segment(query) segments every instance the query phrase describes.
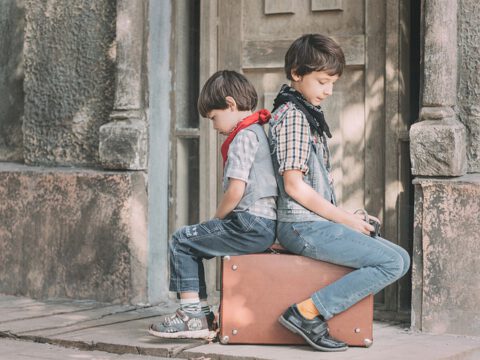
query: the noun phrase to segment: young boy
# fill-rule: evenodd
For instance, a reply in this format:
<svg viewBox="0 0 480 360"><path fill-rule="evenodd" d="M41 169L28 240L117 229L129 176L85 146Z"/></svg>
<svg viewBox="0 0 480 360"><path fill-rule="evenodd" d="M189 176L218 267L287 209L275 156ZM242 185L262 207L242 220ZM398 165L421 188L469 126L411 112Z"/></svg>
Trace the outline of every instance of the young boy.
<svg viewBox="0 0 480 360"><path fill-rule="evenodd" d="M357 269L337 281L317 291L309 298L288 308L279 319L280 323L291 331L300 335L315 349L323 351L341 351L347 349L347 345L329 336L326 321L345 310L366 296L375 293L404 275L409 270L410 260L408 253L400 247L377 236L369 237L374 228L360 215L356 215L337 207L330 170L330 157L326 137L332 137L319 104L332 93L333 85L342 74L345 63L343 51L332 39L318 34L304 35L292 43L285 57L285 72L292 85L283 85L274 103L269 135L273 161L279 189L277 208L277 236L280 243L291 252L316 259L350 267Z"/></svg>
<svg viewBox="0 0 480 360"><path fill-rule="evenodd" d="M270 119L270 114L266 109L253 113L257 103L257 94L254 88L244 76L233 71L224 70L216 73L208 79L201 91L198 102L198 110L201 115L210 119L215 130L228 136L221 148L223 158L224 172L223 184L224 194L213 219L202 223L181 228L173 234L169 247L170 259L170 290L180 294L180 307L175 314L166 317L163 322L151 325L149 332L155 336L166 338L203 338L209 336L209 326L213 320L213 314L208 306L203 264L202 260L218 256L247 254L265 251L275 241L277 187L267 138L262 125Z"/></svg>

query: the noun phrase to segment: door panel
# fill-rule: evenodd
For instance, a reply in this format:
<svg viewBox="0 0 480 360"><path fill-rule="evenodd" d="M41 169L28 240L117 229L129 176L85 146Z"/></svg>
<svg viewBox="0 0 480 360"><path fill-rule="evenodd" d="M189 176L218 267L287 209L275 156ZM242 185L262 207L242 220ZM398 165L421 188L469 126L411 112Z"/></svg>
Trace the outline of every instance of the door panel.
<svg viewBox="0 0 480 360"><path fill-rule="evenodd" d="M334 93L322 105L333 136L329 143L331 148L335 186L340 206L352 210L365 207L368 212L386 221L383 225L383 235L395 243L411 242L410 238L400 241L398 226L402 205L400 196L403 186L392 186L406 181L405 175L400 175L400 165L405 154L399 156L397 151L400 147L400 134L406 127L406 122L399 110L399 96L402 90L399 36L399 24L402 20L401 5L395 1L369 0L360 1L336 0L222 0L216 2L218 32L216 34L216 69L230 69L242 72L252 81L259 95L259 106L271 110L274 98L282 84L287 82L283 69L285 53L293 40L306 33L321 33L332 37L341 45L345 53L347 65L343 75L335 84ZM377 296L377 302L383 303L385 309L397 311L397 289L394 285ZM212 42L212 33L201 35L202 40ZM217 176L218 185L222 176L220 167ZM211 16L212 2L207 1ZM386 139L392 142L386 146ZM212 19L203 19L210 23Z"/></svg>

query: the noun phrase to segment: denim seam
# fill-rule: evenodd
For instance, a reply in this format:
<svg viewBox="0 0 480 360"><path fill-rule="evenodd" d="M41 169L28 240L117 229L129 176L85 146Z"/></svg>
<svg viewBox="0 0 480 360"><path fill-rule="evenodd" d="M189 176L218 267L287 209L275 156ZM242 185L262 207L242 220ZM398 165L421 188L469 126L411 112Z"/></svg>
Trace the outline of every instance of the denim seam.
<svg viewBox="0 0 480 360"><path fill-rule="evenodd" d="M199 287L191 286L187 286L183 287L178 287L175 289L170 289L170 291L175 292L200 292L200 288Z"/></svg>
<svg viewBox="0 0 480 360"><path fill-rule="evenodd" d="M270 233L270 234L275 235L275 231L273 231L269 228L268 227L264 222L257 218L255 218L255 222L259 224L262 228Z"/></svg>
<svg viewBox="0 0 480 360"><path fill-rule="evenodd" d="M359 293L355 294L356 295L349 298L352 299L352 305L356 303L367 296L373 293L373 289L379 285L372 284L371 286ZM349 303L342 303L342 307L341 305L342 310L336 309L335 310L339 312L343 310L348 304ZM380 287L383 288L384 286Z"/></svg>
<svg viewBox="0 0 480 360"><path fill-rule="evenodd" d="M183 240L194 241L205 238L205 237L209 237L213 235L222 234L226 233L227 231L223 229L216 229L216 230L206 234L202 235L196 235L189 237L180 237L179 240Z"/></svg>
<svg viewBox="0 0 480 360"><path fill-rule="evenodd" d="M253 216L255 215L250 215L254 217L254 220L250 222L245 222L243 218L242 220L242 215L239 214L238 217L239 221L242 223L245 228L244 230L245 232L249 232L251 230L252 226L256 219L257 218Z"/></svg>
<svg viewBox="0 0 480 360"><path fill-rule="evenodd" d="M298 237L302 239L304 241L304 245L302 249L299 253L299 255L304 256L303 254L307 248L314 249L315 253L313 258L317 259L316 258L318 253L318 249L314 246L302 235L298 229L296 229L294 225L292 225L292 229L293 229L296 234L297 232Z"/></svg>

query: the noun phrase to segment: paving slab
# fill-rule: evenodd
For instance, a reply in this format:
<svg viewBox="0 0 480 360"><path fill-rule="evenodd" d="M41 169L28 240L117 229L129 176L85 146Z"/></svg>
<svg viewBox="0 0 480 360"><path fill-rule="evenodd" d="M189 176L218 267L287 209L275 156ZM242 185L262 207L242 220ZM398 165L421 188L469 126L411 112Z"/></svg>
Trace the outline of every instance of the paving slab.
<svg viewBox="0 0 480 360"><path fill-rule="evenodd" d="M114 354L98 351L83 351L76 349L67 348L46 344L42 344L18 340L0 339L0 359L3 360L64 360L147 360L165 360L166 358L126 354L124 355Z"/></svg>
<svg viewBox="0 0 480 360"><path fill-rule="evenodd" d="M374 326L374 344L369 348L350 348L344 352L332 353L318 352L307 346L271 346L233 345L222 345L217 343L196 347L186 351L181 355L186 358L204 356L208 358L225 360L232 359L241 359L310 360L332 359L337 360L406 360L438 360L442 359L469 360L480 360L480 338L448 335L432 335L420 333L413 333L400 327L376 322Z"/></svg>
<svg viewBox="0 0 480 360"><path fill-rule="evenodd" d="M164 303L157 306L142 307L115 305L108 306L96 304L90 304L92 308L83 308L72 301L70 307L68 302L60 302L61 310L54 310L54 303L37 301L29 302L23 298L19 298L20 309L14 306L14 298L0 304L0 313L7 313L6 309L2 309L2 304L6 305L13 315L8 320L0 321L0 336L4 336L38 342L74 347L84 350L97 350L120 354L137 354L172 357L185 350L208 342L204 340L165 340L156 338L148 334L148 328L151 323L163 320L164 316L173 312L177 305L173 303ZM27 303L36 309L28 314L21 311L23 307Z"/></svg>
<svg viewBox="0 0 480 360"><path fill-rule="evenodd" d="M21 333L23 335L29 335L43 337L54 337L58 335L64 335L69 333L120 323L126 323L130 321L141 319L147 319L159 316L168 312L166 309L158 309L150 307L151 308L142 308L132 309L128 311L112 313L108 313L98 317L91 317L83 321L74 322L73 324L63 326L55 327L50 324L51 326L46 328L29 330Z"/></svg>
<svg viewBox="0 0 480 360"><path fill-rule="evenodd" d="M76 301L72 302L71 300L55 300L43 302L36 301L29 299L22 299L16 301L13 299L0 302L0 323L4 323L12 320L17 321L23 319L30 319L52 315L77 312L101 308L109 306L111 304L104 304L93 301Z"/></svg>
<svg viewBox="0 0 480 360"><path fill-rule="evenodd" d="M44 315L39 315L32 317L22 317L15 319L11 319L7 321L0 323L0 331L9 332L17 334L22 334L40 330L55 329L93 320L94 319L101 319L106 316L119 313L127 312L136 309L134 306L111 305L113 306L105 306L73 311L48 312ZM18 313L18 311L12 311L12 313Z"/></svg>
<svg viewBox="0 0 480 360"><path fill-rule="evenodd" d="M80 347L87 345L93 347L94 349L116 353L136 353L159 356L174 357L186 350L195 347L208 343L206 340L190 340L184 339L172 340L156 338L148 334L148 329L151 323L163 320L164 316L158 316L159 312L157 311L155 316L150 316L137 319L133 317L127 321L126 317L132 313L108 316L110 323L97 324L93 323L88 328L76 329L67 329L63 332L46 336L40 332L35 333L35 338L52 343ZM156 313L151 309L147 309L150 311L139 311L138 313L145 315L149 313L151 315Z"/></svg>

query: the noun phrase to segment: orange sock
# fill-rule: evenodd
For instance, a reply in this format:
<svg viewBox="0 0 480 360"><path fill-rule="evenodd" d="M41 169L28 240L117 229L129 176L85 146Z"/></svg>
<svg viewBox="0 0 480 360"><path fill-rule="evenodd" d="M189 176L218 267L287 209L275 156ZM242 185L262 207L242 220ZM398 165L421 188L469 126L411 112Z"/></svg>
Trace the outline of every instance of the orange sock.
<svg viewBox="0 0 480 360"><path fill-rule="evenodd" d="M320 314L317 309L311 298L308 298L308 299L304 301L297 304L297 307L302 316L307 319L311 320L313 319Z"/></svg>

